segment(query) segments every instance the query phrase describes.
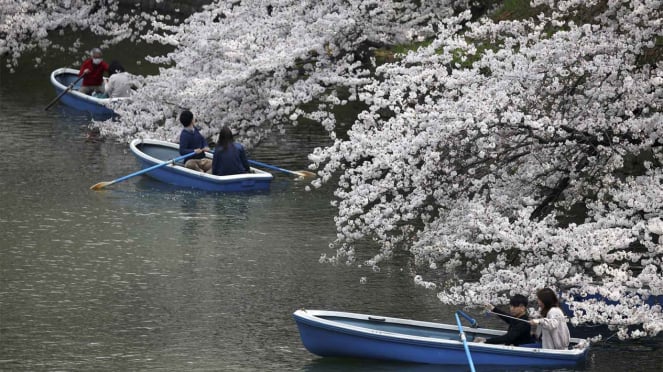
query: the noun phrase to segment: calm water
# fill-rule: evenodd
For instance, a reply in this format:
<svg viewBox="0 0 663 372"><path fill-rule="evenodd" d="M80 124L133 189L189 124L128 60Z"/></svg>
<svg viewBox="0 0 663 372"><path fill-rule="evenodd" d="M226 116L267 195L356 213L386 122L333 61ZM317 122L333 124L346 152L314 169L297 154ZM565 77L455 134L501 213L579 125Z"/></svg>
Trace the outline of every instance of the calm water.
<svg viewBox="0 0 663 372"><path fill-rule="evenodd" d="M94 184L137 171L137 164L124 143L86 141L87 117L56 106L47 112L43 109L55 96L47 80L53 68L69 65L72 58L53 57L47 64L34 70L28 65L12 75L0 70L0 115L5 126L0 141L0 369L16 371L50 370L279 371L394 371L398 370L439 371L441 367L318 358L304 350L290 313L299 308L333 309L453 323L453 308L440 305L433 292L413 287L409 274L391 266L376 274L356 267L335 267L317 262L334 236L334 209L329 206L331 188L306 193L305 184L278 173L270 192L259 194L215 194L168 187L141 176L96 192L87 189ZM612 341L595 346L582 370L594 371L659 370L663 369L662 338L626 343ZM287 138L276 138L249 153L255 159L293 170L305 168L307 150L326 142L324 134L314 129L298 128ZM480 316L481 325L503 327L498 321Z"/></svg>

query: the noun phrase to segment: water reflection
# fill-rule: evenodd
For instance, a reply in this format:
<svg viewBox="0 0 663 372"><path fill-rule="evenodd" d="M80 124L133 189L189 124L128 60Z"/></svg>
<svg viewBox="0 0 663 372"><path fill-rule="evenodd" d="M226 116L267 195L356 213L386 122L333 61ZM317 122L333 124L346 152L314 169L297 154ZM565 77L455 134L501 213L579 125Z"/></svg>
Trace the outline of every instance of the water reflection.
<svg viewBox="0 0 663 372"><path fill-rule="evenodd" d="M350 371L367 372L382 371L387 372L391 371L426 372L437 372L441 371L450 372L466 372L470 370L469 365L434 365L371 361L356 359L330 358L316 358L307 364L302 370L309 372L331 372ZM578 370L579 369L559 368L542 368L515 366L498 366L482 365L480 366L475 366L476 370L483 372L565 372ZM577 367L583 369L582 365Z"/></svg>

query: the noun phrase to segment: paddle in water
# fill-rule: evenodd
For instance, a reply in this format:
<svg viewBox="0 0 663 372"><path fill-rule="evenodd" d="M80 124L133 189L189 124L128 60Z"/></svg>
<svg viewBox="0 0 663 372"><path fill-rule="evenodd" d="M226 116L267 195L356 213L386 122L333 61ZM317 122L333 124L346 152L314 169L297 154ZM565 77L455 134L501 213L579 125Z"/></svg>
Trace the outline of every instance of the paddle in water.
<svg viewBox="0 0 663 372"><path fill-rule="evenodd" d="M265 168L274 170L293 175L303 178L310 177L316 177L316 174L312 172L308 171L301 170L299 171L294 171L281 168L268 164L260 162L253 160L249 160L249 163L253 165L263 167Z"/></svg>
<svg viewBox="0 0 663 372"><path fill-rule="evenodd" d="M90 189L95 191L100 190L110 185L126 180L135 176L147 173L158 168L163 167L169 164L173 164L178 161L182 160L197 153L192 151L191 153L187 154L181 156L152 166L125 176L116 179L112 181L104 182L100 182L90 187Z"/></svg>

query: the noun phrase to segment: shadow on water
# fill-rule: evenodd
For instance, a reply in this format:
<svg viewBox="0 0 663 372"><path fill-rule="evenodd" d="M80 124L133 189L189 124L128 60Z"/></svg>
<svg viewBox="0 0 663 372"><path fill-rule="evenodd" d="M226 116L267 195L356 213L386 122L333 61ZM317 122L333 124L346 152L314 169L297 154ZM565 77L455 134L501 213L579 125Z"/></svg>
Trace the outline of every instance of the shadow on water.
<svg viewBox="0 0 663 372"><path fill-rule="evenodd" d="M342 371L365 372L382 371L387 372L391 371L426 372L437 372L441 371L450 372L466 372L470 370L469 365L444 365L422 364L403 363L376 361L347 358L316 358L304 366L302 370L308 372L338 372ZM500 366L483 365L474 367L477 371L486 372L561 372L583 370L581 364L575 368L571 369L565 367L555 368L554 367L542 368L522 366Z"/></svg>

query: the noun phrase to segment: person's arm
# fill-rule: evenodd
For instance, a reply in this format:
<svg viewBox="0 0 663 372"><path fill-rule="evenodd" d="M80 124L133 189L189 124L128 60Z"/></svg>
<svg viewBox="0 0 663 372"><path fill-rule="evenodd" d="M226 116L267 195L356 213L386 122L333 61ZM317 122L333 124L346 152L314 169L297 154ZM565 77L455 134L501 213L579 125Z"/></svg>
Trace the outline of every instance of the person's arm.
<svg viewBox="0 0 663 372"><path fill-rule="evenodd" d="M205 138L199 131L197 128L195 128L195 132L200 136L202 140L202 144L201 151L211 151L207 142Z"/></svg>
<svg viewBox="0 0 663 372"><path fill-rule="evenodd" d="M136 90L140 87L139 86L138 82L136 78L133 74L126 73L127 75L128 83L131 90Z"/></svg>
<svg viewBox="0 0 663 372"><path fill-rule="evenodd" d="M116 88L116 79L112 78L114 77L112 75L108 80L106 86L106 92L109 97L114 97Z"/></svg>
<svg viewBox="0 0 663 372"><path fill-rule="evenodd" d="M221 167L221 150L220 148L216 148L213 156L212 169L212 174L215 175L221 175L222 170Z"/></svg>
<svg viewBox="0 0 663 372"><path fill-rule="evenodd" d="M499 318L508 324L512 324L512 318L501 316L504 315L510 316L510 315L506 313L506 312L496 307L493 307L491 311L497 314Z"/></svg>
<svg viewBox="0 0 663 372"><path fill-rule="evenodd" d="M83 75L85 73L89 73L90 71L90 67L91 61L88 59L89 60L85 60L82 64L78 74L79 77Z"/></svg>
<svg viewBox="0 0 663 372"><path fill-rule="evenodd" d="M240 144L236 144L238 145L237 147L239 151L239 154L240 160L245 169L246 172L249 173L251 172L250 167L250 165L247 158L244 147Z"/></svg>
<svg viewBox="0 0 663 372"><path fill-rule="evenodd" d="M181 155L189 154L195 150L192 146L192 137L186 130L182 130L181 135L180 133L179 150Z"/></svg>
<svg viewBox="0 0 663 372"><path fill-rule="evenodd" d="M490 344L497 344L514 345L519 344L518 340L527 339L530 337L530 327L528 323L524 322L514 321L514 322L507 332L507 333L501 336L494 337L486 340L485 343Z"/></svg>
<svg viewBox="0 0 663 372"><path fill-rule="evenodd" d="M537 325L543 328L550 330L555 329L566 323L566 319L562 311L558 308L553 308L549 310L546 318L533 319L533 324Z"/></svg>

